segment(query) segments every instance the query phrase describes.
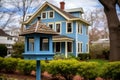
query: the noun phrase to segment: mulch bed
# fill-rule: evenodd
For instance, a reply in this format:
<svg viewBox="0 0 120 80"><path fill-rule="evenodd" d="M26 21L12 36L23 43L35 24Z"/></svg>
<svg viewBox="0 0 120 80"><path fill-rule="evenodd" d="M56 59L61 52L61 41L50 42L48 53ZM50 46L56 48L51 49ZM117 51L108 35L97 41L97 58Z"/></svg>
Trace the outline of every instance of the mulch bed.
<svg viewBox="0 0 120 80"><path fill-rule="evenodd" d="M7 78L7 80L36 80L36 76L34 75L25 75L17 73L12 74L8 73L4 73L0 72L0 78L3 77ZM42 80L66 80L64 78L59 76L55 78L52 78L52 76L46 72L44 73L42 73ZM74 76L73 80L85 80L83 78L77 75L75 76ZM96 78L96 80L104 80L101 78ZM0 80L2 80L1 78Z"/></svg>

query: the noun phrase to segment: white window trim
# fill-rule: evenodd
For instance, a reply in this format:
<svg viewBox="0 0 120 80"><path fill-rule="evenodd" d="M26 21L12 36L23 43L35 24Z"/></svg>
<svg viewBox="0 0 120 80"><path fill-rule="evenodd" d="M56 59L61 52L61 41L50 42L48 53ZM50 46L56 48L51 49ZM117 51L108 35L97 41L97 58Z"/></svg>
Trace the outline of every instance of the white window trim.
<svg viewBox="0 0 120 80"><path fill-rule="evenodd" d="M60 52L57 52L56 50L56 42L54 43L55 45L54 47L55 51L54 49L55 53L61 53L61 42L59 42L60 44Z"/></svg>
<svg viewBox="0 0 120 80"><path fill-rule="evenodd" d="M89 43L86 43L86 48L87 48L87 44L88 46L88 50L86 49L87 51L85 52L88 53L89 53L89 47Z"/></svg>
<svg viewBox="0 0 120 80"><path fill-rule="evenodd" d="M72 44L71 50L72 50L71 52L67 52L69 53L73 53L73 47L73 42L71 42Z"/></svg>
<svg viewBox="0 0 120 80"><path fill-rule="evenodd" d="M82 46L84 45L83 44L82 42L78 42L78 48L79 48L79 44L82 44ZM82 50L80 51L81 52L77 51L78 53L83 53L83 51ZM80 48L81 50L81 46ZM82 49L84 48L82 47Z"/></svg>
<svg viewBox="0 0 120 80"><path fill-rule="evenodd" d="M53 25L53 29L52 27L53 31L55 28L54 27L54 23L49 23L48 24L48 28L50 24L52 24Z"/></svg>
<svg viewBox="0 0 120 80"><path fill-rule="evenodd" d="M47 11L43 11L42 13L41 11L41 19L47 19ZM42 17L44 12L45 14L46 12L46 18L44 18Z"/></svg>
<svg viewBox="0 0 120 80"><path fill-rule="evenodd" d="M73 33L73 22L66 22L66 33L69 34ZM71 23L72 32L68 32L68 31L67 28L68 30L67 24L70 23Z"/></svg>
<svg viewBox="0 0 120 80"><path fill-rule="evenodd" d="M83 29L82 31L83 27L81 23L78 23L77 26L77 33L82 35L83 33ZM82 29L81 33L79 32L78 31L79 27L78 29L78 25L80 25L79 28L81 25L81 31Z"/></svg>
<svg viewBox="0 0 120 80"><path fill-rule="evenodd" d="M55 15L54 11L53 10L49 10L51 11L48 11L48 17L49 19L53 19ZM53 17L50 17L50 12L53 12Z"/></svg>
<svg viewBox="0 0 120 80"><path fill-rule="evenodd" d="M56 22L55 25L55 31L58 33L56 30L56 24L60 24L60 33L58 34L61 34L62 33L62 29L61 22Z"/></svg>

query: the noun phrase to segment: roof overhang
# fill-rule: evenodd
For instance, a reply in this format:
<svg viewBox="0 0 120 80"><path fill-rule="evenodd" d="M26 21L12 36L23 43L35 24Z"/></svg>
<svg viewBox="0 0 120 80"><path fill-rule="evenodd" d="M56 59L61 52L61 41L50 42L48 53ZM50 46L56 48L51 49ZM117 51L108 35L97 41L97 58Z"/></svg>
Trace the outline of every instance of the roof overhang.
<svg viewBox="0 0 120 80"><path fill-rule="evenodd" d="M90 23L87 21L81 18L73 18L69 20L71 21L76 20L77 21L81 21L89 26L90 26Z"/></svg>
<svg viewBox="0 0 120 80"><path fill-rule="evenodd" d="M53 36L52 40L54 41L52 42L70 42L74 41L74 39L66 36L62 36L58 35L57 36Z"/></svg>

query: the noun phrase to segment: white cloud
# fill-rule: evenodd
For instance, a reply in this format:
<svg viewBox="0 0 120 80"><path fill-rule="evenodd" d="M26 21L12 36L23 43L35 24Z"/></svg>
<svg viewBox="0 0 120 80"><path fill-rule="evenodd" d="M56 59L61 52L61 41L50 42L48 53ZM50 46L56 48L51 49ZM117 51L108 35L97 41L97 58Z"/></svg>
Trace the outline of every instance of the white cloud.
<svg viewBox="0 0 120 80"><path fill-rule="evenodd" d="M59 2L64 1L65 3L65 7L66 9L77 8L81 7L86 10L91 9L93 9L97 7L101 7L100 2L99 4L98 0L46 0L49 2L53 1L57 3L52 3L55 5L59 7Z"/></svg>

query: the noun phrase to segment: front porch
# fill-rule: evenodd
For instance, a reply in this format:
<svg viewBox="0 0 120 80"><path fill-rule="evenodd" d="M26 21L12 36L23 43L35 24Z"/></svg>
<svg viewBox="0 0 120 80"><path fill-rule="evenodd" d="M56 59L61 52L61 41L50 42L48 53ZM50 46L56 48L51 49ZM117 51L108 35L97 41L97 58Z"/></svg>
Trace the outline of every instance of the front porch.
<svg viewBox="0 0 120 80"><path fill-rule="evenodd" d="M53 36L52 41L53 39L53 49L54 53L57 53L64 54L67 59L68 55L68 54L73 53L73 41L75 40L69 37L63 36L57 35L59 36Z"/></svg>

